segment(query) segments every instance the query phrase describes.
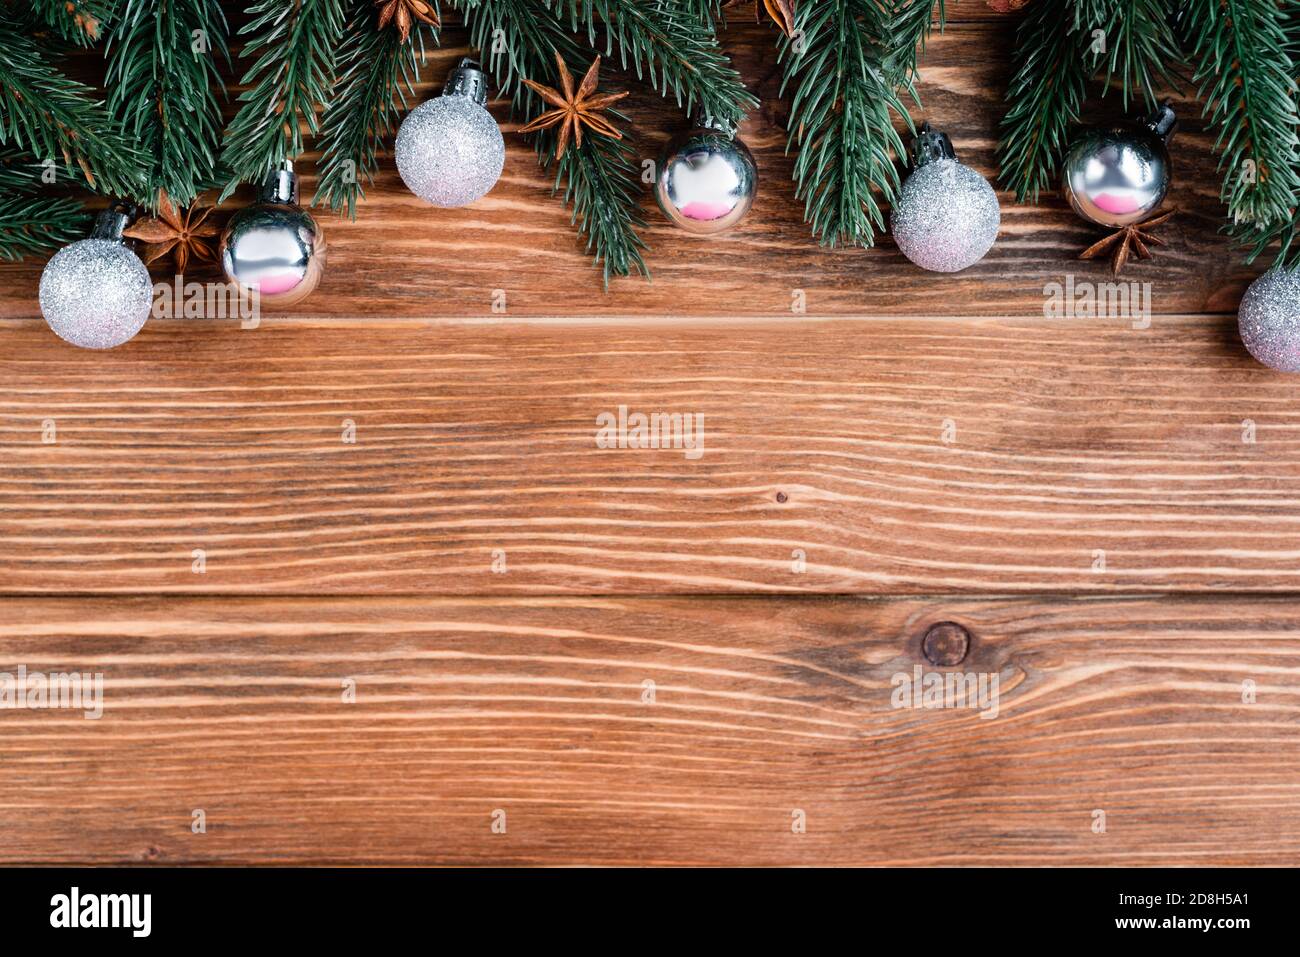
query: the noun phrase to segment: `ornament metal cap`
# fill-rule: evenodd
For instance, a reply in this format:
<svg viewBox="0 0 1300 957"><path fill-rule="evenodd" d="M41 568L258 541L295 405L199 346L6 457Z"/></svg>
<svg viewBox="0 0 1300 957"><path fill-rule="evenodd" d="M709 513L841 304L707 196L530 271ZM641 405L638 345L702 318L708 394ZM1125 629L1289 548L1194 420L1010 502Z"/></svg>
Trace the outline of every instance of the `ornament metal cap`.
<svg viewBox="0 0 1300 957"><path fill-rule="evenodd" d="M464 96L481 106L487 103L488 95L488 83L487 78L478 61L472 58L467 57L461 59L458 65L449 74L443 89L443 96Z"/></svg>
<svg viewBox="0 0 1300 957"><path fill-rule="evenodd" d="M297 204L299 200L299 185L292 160L286 158L268 174L263 186L260 199L264 203Z"/></svg>
<svg viewBox="0 0 1300 957"><path fill-rule="evenodd" d="M138 206L124 199L113 199L108 208L98 213L89 238L122 242L124 229L138 213Z"/></svg>
<svg viewBox="0 0 1300 957"><path fill-rule="evenodd" d="M914 168L918 169L931 162L941 159L956 159L955 151L949 138L945 133L933 129L927 120L920 127L912 148Z"/></svg>
<svg viewBox="0 0 1300 957"><path fill-rule="evenodd" d="M738 132L738 125L734 122L712 116L702 111L696 114L693 119L694 126L698 129L704 129L719 133L729 138L734 139Z"/></svg>
<svg viewBox="0 0 1300 957"><path fill-rule="evenodd" d="M1166 100L1144 121L1144 125L1168 144L1176 130L1178 121L1177 116L1171 105L1171 101Z"/></svg>

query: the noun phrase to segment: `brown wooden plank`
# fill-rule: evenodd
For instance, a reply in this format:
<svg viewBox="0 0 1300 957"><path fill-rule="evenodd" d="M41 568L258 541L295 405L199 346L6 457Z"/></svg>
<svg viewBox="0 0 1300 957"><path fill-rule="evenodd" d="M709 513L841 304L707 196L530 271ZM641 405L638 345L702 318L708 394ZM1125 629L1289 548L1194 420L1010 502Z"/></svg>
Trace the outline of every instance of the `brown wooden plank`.
<svg viewBox="0 0 1300 957"><path fill-rule="evenodd" d="M158 323L125 348L98 356L62 346L36 327L13 326L0 362L0 590L13 592L554 593L765 590L876 593L1300 589L1300 400L1292 380L1255 364L1236 341L1231 320L1157 318L1143 331L1124 320L923 320L645 325L269 324L246 332L234 324ZM597 448L598 416L628 410L704 415L705 452L692 461L684 449ZM506 573L493 573L494 551L505 551ZM194 549L207 553L204 573L193 572Z"/></svg>
<svg viewBox="0 0 1300 957"><path fill-rule="evenodd" d="M0 710L0 855L5 861L114 862L1033 864L1299 864L1300 860L1300 620L1294 600L928 600L774 599L267 600L118 598L4 601L0 630L0 671L102 672L105 708L99 721L68 710ZM914 674L923 633L943 619L959 622L973 634L968 657L949 671L999 675L998 715L985 720L977 710L893 708L894 674ZM206 834L191 833L194 810L206 814ZM806 834L791 832L794 810L806 814ZM505 811L506 833L490 830L497 809ZM343 702L343 682L354 679L355 703ZM1105 812L1105 833L1093 832L1096 810Z"/></svg>
<svg viewBox="0 0 1300 957"><path fill-rule="evenodd" d="M366 317L490 314L493 290L505 289L512 316L569 315L788 315L793 289L805 290L811 315L903 314L1038 314L1044 284L1061 280L1067 271L1098 280L1108 275L1105 263L1078 263L1074 257L1099 236L1053 194L1036 206L1017 206L1003 193L1003 228L998 243L983 262L959 275L938 276L911 267L886 236L875 249L823 249L810 237L790 179L794 157L785 155L788 98L781 99L773 30L739 19L726 33L727 47L764 105L743 130L762 171L760 199L745 225L725 236L703 241L680 233L663 221L647 192L644 200L654 281L618 280L607 295L569 225L569 213L549 196L550 182L498 103L509 146L504 179L487 198L462 211L440 211L424 205L406 192L389 160L355 223L329 221L330 263L327 277L313 297L295 308L295 316ZM1131 265L1129 277L1153 284L1155 311L1169 314L1231 311L1255 269L1243 268L1218 231L1224 217L1211 142L1191 102L1174 97L1184 120L1174 148L1176 185L1168 203L1181 211L1165 229L1158 260ZM963 160L992 176L1014 18L954 25L926 48L920 88L928 119L951 134ZM675 108L626 77L638 150L652 159L684 121ZM0 265L0 318L35 317L40 261ZM463 30L452 28L427 73L422 95L435 94L450 63L468 51ZM1113 118L1123 113L1117 96L1090 105L1090 118ZM248 200L247 189L226 205L231 209ZM308 154L300 165L309 175L316 155ZM976 3L960 15L983 15Z"/></svg>

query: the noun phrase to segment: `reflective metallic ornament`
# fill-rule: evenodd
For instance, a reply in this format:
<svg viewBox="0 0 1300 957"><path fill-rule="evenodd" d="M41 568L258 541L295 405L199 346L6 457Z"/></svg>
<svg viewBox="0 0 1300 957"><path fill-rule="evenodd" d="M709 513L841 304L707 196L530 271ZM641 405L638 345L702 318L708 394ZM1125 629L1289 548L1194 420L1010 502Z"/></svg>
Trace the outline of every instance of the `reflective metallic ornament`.
<svg viewBox="0 0 1300 957"><path fill-rule="evenodd" d="M1300 372L1300 268L1288 270L1274 268L1256 279L1247 290L1240 304L1238 321L1241 339L1252 356L1265 365L1282 372Z"/></svg>
<svg viewBox="0 0 1300 957"><path fill-rule="evenodd" d="M487 99L487 79L476 60L465 57L449 76L441 96L424 102L411 111L400 125L395 142L395 156L398 172L410 191L431 204L447 208L464 206L480 198L492 189L502 173L505 154L504 139L496 122L484 107Z"/></svg>
<svg viewBox="0 0 1300 957"><path fill-rule="evenodd" d="M913 146L914 170L903 183L891 215L892 235L900 251L916 265L931 271L956 272L980 260L994 244L1000 225L1000 208L995 191L980 174L957 161L949 137L924 123Z"/></svg>
<svg viewBox="0 0 1300 957"><path fill-rule="evenodd" d="M90 238L75 242L59 250L46 265L39 283L39 303L44 318L53 331L68 343L85 348L106 349L125 343L135 336L150 316L152 305L152 283L147 269L137 255L123 243L121 236L129 218L125 204L116 204L99 215Z"/></svg>
<svg viewBox="0 0 1300 957"><path fill-rule="evenodd" d="M1072 145L1065 158L1063 170L1063 192L1076 212L1085 219L1102 226L1119 227L1137 223L1156 210L1164 200L1170 185L1170 161L1167 145L1176 127L1176 115L1166 102L1145 122L1085 131Z"/></svg>
<svg viewBox="0 0 1300 957"><path fill-rule="evenodd" d="M686 231L698 234L716 234L731 228L746 215L756 197L757 183L756 165L750 150L729 130L716 125L698 127L670 141L661 157L654 193L659 205L667 218Z"/></svg>
<svg viewBox="0 0 1300 957"><path fill-rule="evenodd" d="M267 179L260 200L232 215L220 237L219 256L226 279L258 292L261 305L287 306L301 301L315 288L323 272L326 259L326 241L322 230L312 215L298 205L298 185L291 161L286 160Z"/></svg>

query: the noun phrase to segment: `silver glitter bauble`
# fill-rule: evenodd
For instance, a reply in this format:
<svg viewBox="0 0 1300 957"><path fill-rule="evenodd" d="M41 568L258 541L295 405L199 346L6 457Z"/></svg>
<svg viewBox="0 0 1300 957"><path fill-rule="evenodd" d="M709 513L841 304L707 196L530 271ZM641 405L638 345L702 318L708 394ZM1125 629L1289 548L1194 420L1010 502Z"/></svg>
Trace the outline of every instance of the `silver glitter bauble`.
<svg viewBox="0 0 1300 957"><path fill-rule="evenodd" d="M496 122L484 107L487 99L487 79L475 61L466 57L450 75L440 97L422 103L409 113L400 125L395 142L396 165L401 178L411 192L433 205L450 208L464 206L480 198L492 189L502 173L505 154L504 139Z"/></svg>
<svg viewBox="0 0 1300 957"><path fill-rule="evenodd" d="M42 313L50 328L65 341L84 348L105 349L121 345L134 337L149 318L152 306L152 283L147 269L137 255L123 243L120 236L128 218L120 205L101 214L90 238L72 243L58 251L45 266L39 283L39 302Z"/></svg>
<svg viewBox="0 0 1300 957"><path fill-rule="evenodd" d="M892 235L900 251L916 265L931 271L952 272L963 269L980 260L994 244L1000 225L1000 208L996 194L990 185L979 173L957 161L951 143L945 134L932 130L928 124L923 124L913 148L915 169L903 183L891 215Z"/></svg>
<svg viewBox="0 0 1300 957"><path fill-rule="evenodd" d="M1127 226L1143 220L1161 205L1169 189L1171 177L1167 143L1176 125L1176 115L1166 103L1145 122L1087 130L1074 141L1065 158L1063 169L1063 192L1077 214L1095 224L1111 227Z"/></svg>
<svg viewBox="0 0 1300 957"><path fill-rule="evenodd" d="M1241 339L1252 356L1265 365L1283 372L1300 372L1300 268L1288 270L1275 268L1256 279L1247 290L1240 304L1238 320Z"/></svg>
<svg viewBox="0 0 1300 957"><path fill-rule="evenodd" d="M753 203L757 188L757 168L750 150L727 129L720 126L700 126L671 140L662 154L654 192L659 205L667 218L682 229L695 234L717 234L734 226L746 215Z"/></svg>
<svg viewBox="0 0 1300 957"><path fill-rule="evenodd" d="M257 292L261 305L287 306L301 301L316 287L323 273L326 260L326 243L323 231L312 215L298 205L298 185L291 161L286 160L267 179L260 200L232 215L220 237L219 256L226 279Z"/></svg>

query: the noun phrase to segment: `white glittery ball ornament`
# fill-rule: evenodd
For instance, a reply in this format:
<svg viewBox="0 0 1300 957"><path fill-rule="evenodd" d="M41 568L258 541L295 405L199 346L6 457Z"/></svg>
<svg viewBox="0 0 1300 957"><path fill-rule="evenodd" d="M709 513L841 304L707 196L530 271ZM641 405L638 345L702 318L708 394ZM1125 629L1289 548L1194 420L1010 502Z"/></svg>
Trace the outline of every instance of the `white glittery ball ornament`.
<svg viewBox="0 0 1300 957"><path fill-rule="evenodd" d="M449 76L441 96L424 102L409 113L400 126L395 140L395 159L400 176L410 191L429 203L442 207L460 207L475 201L490 191L500 177L504 165L505 147L501 131L484 105L487 99L487 79L476 60L465 57Z"/></svg>
<svg viewBox="0 0 1300 957"><path fill-rule="evenodd" d="M980 260L994 244L1000 225L1000 209L995 191L980 174L957 161L949 137L924 123L913 146L914 170L903 183L891 216L892 234L899 249L915 264L930 271L953 272L961 270Z"/></svg>
<svg viewBox="0 0 1300 957"><path fill-rule="evenodd" d="M124 244L121 234L130 218L123 204L117 204L100 214L90 238L74 242L58 251L45 266L39 283L39 302L42 313L50 328L65 341L84 348L107 349L123 344L135 336L150 316L152 305L152 284L148 271L138 256Z"/></svg>
<svg viewBox="0 0 1300 957"><path fill-rule="evenodd" d="M1300 372L1300 268L1290 270L1275 268L1256 279L1247 290L1240 304L1238 320L1241 339L1254 358L1265 365L1282 372Z"/></svg>

